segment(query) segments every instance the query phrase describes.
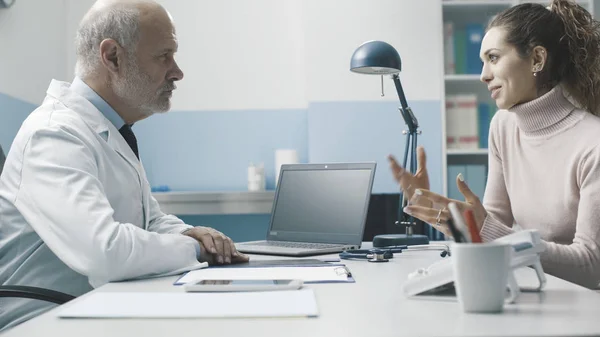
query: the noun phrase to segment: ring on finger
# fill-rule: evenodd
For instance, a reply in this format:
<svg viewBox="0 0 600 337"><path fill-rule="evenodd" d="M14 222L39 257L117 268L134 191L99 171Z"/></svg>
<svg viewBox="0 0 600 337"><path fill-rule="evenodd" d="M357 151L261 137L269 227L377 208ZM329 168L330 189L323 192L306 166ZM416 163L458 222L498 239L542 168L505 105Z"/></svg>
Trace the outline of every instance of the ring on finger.
<svg viewBox="0 0 600 337"><path fill-rule="evenodd" d="M442 213L445 209L445 206L444 208L440 209L436 218L436 225L439 226L441 225L441 220L440 218Z"/></svg>

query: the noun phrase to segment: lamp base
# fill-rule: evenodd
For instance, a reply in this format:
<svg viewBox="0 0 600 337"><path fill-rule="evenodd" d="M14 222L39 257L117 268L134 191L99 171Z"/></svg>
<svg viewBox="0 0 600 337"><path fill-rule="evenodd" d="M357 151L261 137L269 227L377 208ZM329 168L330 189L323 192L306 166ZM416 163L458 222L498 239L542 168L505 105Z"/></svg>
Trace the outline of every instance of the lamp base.
<svg viewBox="0 0 600 337"><path fill-rule="evenodd" d="M402 234L383 234L374 236L373 241L373 247L385 247L389 246L410 245L418 245L429 244L429 240L426 235L414 234L410 235Z"/></svg>

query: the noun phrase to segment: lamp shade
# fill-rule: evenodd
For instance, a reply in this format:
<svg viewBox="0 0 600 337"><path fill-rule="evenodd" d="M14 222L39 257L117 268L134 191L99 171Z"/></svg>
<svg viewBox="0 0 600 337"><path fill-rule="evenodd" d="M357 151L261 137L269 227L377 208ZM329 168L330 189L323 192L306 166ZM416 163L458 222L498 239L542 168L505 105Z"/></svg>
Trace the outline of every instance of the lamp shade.
<svg viewBox="0 0 600 337"><path fill-rule="evenodd" d="M350 64L350 70L357 73L368 74L382 75L399 73L401 70L401 60L398 53L394 47L387 43L382 41L368 41L359 46L355 51L352 56Z"/></svg>

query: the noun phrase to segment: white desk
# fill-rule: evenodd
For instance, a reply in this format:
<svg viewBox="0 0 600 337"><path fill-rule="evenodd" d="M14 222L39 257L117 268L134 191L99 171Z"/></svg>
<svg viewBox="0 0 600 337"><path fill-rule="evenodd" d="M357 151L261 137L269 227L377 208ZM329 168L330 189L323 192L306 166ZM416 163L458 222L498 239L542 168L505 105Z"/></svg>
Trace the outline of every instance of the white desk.
<svg viewBox="0 0 600 337"><path fill-rule="evenodd" d="M357 282L346 284L312 284L307 286L315 289L320 314L319 318L263 319L98 319L81 320L56 318L57 308L8 331L2 337L25 336L62 336L66 337L125 336L178 336L296 336L300 337L319 336L546 336L600 335L600 294L550 276L545 290L541 293L523 293L516 304L507 306L503 314L462 314L455 298L437 299L405 299L400 290L400 285L410 272L440 259L438 251L401 253L388 263L369 263L365 261L346 261ZM109 284L95 290L104 292L137 291L178 292L184 289L172 285L175 277ZM521 285L534 285L534 274L529 270L522 270L516 275ZM272 258L263 256L252 256L257 259Z"/></svg>

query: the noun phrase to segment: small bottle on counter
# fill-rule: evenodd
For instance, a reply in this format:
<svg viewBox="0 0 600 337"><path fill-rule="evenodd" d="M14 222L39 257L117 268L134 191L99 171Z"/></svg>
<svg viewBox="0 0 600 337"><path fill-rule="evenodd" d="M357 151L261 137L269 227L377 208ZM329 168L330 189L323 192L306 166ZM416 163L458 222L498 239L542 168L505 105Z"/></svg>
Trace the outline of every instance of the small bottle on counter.
<svg viewBox="0 0 600 337"><path fill-rule="evenodd" d="M264 191L266 188L265 176L264 167L264 163L262 163L258 166L256 166L251 162L248 168L248 191Z"/></svg>

